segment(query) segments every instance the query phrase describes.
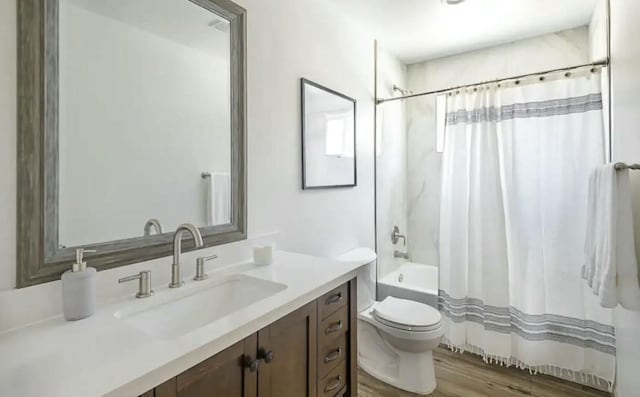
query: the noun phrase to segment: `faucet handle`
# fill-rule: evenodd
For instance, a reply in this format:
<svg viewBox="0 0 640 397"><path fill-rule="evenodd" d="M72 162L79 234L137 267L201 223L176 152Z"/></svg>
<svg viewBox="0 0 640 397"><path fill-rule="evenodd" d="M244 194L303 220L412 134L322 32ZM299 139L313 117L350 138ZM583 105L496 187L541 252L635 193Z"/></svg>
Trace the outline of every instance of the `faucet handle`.
<svg viewBox="0 0 640 397"><path fill-rule="evenodd" d="M155 293L151 288L151 271L146 270L139 273L139 274L126 277L119 279L118 282L120 283L131 282L129 281L139 280L139 289L136 295L136 298L146 298L151 296Z"/></svg>
<svg viewBox="0 0 640 397"><path fill-rule="evenodd" d="M403 245L406 246L406 237L400 233L398 226L394 226L391 235L391 240L394 245L398 243L399 239L403 239Z"/></svg>
<svg viewBox="0 0 640 397"><path fill-rule="evenodd" d="M204 280L208 278L208 275L204 273L204 262L218 258L217 255L210 255L212 256L201 257L197 258L196 263L196 274L194 278L195 281L200 281Z"/></svg>

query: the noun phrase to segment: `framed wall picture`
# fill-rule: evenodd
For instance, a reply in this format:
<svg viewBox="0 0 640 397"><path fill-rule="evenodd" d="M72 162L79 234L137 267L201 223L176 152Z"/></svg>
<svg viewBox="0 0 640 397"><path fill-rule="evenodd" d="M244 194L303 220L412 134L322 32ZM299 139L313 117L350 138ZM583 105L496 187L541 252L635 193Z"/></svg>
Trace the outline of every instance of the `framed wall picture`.
<svg viewBox="0 0 640 397"><path fill-rule="evenodd" d="M338 92L303 78L301 79L302 117L302 181L303 189L353 187L357 185L356 147L356 100Z"/></svg>

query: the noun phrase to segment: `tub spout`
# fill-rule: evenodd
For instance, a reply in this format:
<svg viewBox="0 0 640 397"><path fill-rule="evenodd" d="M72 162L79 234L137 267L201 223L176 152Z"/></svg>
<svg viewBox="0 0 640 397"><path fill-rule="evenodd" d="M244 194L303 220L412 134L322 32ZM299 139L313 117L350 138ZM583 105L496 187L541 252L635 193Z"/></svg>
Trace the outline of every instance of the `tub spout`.
<svg viewBox="0 0 640 397"><path fill-rule="evenodd" d="M394 251L394 258L399 258L407 260L409 260L409 254L406 252Z"/></svg>

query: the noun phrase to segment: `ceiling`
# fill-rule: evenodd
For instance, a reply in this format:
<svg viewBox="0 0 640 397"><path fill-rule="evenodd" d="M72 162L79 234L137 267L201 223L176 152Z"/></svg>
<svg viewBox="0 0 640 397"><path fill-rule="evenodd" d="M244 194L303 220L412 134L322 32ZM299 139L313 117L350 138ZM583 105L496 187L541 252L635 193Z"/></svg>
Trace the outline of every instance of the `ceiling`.
<svg viewBox="0 0 640 397"><path fill-rule="evenodd" d="M590 20L597 0L468 0L458 5L443 5L440 0L329 0L357 24L373 34L386 49L397 56L405 63L413 63L469 51L586 25Z"/></svg>

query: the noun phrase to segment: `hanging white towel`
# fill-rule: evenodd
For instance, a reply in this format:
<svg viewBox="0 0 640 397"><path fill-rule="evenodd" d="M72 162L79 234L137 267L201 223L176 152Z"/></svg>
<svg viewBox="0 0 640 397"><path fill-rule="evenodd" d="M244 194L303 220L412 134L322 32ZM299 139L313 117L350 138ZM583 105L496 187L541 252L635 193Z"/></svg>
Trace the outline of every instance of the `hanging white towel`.
<svg viewBox="0 0 640 397"><path fill-rule="evenodd" d="M206 200L205 205L207 225L217 225L228 224L231 222L230 209L230 173L210 173L210 177L204 179L205 181Z"/></svg>
<svg viewBox="0 0 640 397"><path fill-rule="evenodd" d="M598 189L600 172L599 169L594 169L590 176L588 194L587 217L586 233L584 249L585 253L585 262L582 268L582 275L583 279L587 280L589 287L593 288L593 282L596 263L595 265L596 246L597 236L595 235L595 231L600 229L598 223L600 219L596 204L600 190Z"/></svg>
<svg viewBox="0 0 640 397"><path fill-rule="evenodd" d="M612 163L596 168L590 179L587 234L585 244L586 260L582 270L582 275L599 298L601 306L614 309L618 304L627 309L640 311L640 285L638 279L638 265L636 257L628 170L616 170Z"/></svg>

